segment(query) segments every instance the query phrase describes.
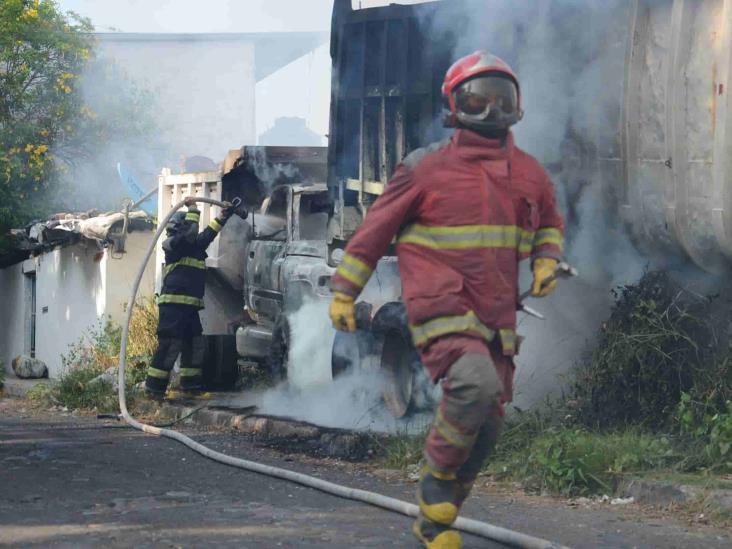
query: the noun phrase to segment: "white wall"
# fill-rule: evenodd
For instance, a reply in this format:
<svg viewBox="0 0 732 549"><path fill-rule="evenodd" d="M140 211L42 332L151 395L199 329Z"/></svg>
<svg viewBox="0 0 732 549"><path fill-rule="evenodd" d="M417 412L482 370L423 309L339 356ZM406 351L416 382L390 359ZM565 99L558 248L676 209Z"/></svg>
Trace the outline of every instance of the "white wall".
<svg viewBox="0 0 732 549"><path fill-rule="evenodd" d="M124 321L126 316L126 307L128 303L133 282L138 272L145 253L153 236L153 232L135 232L128 234L125 247L126 251L122 259L113 259L107 250L102 263L106 274L105 291L105 313L114 321L121 325ZM155 269L154 265L155 255L154 253L145 270L138 294L138 298L153 296L155 290Z"/></svg>
<svg viewBox="0 0 732 549"><path fill-rule="evenodd" d="M0 269L0 305L3 309L2 320L0 324L0 359L7 371L11 372L11 362L13 358L24 352L25 344L25 316L26 312L25 301L25 281L21 263L6 268Z"/></svg>
<svg viewBox="0 0 732 549"><path fill-rule="evenodd" d="M99 249L91 243L85 241L76 245L57 249L38 257L37 272L36 357L47 364L50 377L57 377L61 372L61 355L68 351L68 345L78 340L89 328L94 326L105 312L105 291L101 265L101 256L95 262Z"/></svg>
<svg viewBox="0 0 732 549"><path fill-rule="evenodd" d="M174 155L188 156L197 155L208 156L218 163L229 149L256 144L254 104L255 74L254 44L244 40L228 39L179 37L175 35L146 39L144 35L140 37L107 35L100 37L100 55L111 57L142 88L153 92L158 108L158 124L166 132L162 141L172 143Z"/></svg>

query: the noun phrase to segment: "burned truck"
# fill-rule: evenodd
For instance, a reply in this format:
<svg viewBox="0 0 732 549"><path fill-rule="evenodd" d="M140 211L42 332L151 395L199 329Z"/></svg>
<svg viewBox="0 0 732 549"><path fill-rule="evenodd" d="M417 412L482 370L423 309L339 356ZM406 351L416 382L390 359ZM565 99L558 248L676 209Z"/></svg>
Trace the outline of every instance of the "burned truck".
<svg viewBox="0 0 732 549"><path fill-rule="evenodd" d="M233 217L209 251L205 308L201 315L205 334L234 334L240 367L261 369L275 379L286 379L291 335L288 317L306 302L331 300L330 280L343 255L344 247L383 188L396 165L408 152L431 141L437 135L429 130L441 109L439 79L449 65L451 44L426 38L420 22L434 10L434 6L397 6L352 11L350 2L335 1L331 42L333 66L329 147L245 147L230 153L219 172L175 174L165 170L160 178L159 209L161 217L181 197L190 194L230 200L239 196L250 213L246 222ZM337 376L351 368L374 367L381 370L386 378L384 398L389 411L401 417L414 408L416 378L423 374L407 328L394 251L379 263L357 309L358 329L356 334L337 334L333 347L332 376ZM200 223L205 223L218 212L216 207L204 206ZM389 49L400 53L388 57Z"/></svg>

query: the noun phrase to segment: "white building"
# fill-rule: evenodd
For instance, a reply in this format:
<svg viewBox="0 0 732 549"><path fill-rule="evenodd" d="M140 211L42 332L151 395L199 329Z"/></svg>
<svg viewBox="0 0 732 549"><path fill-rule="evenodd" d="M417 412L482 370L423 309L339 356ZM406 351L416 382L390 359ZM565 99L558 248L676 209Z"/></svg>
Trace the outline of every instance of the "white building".
<svg viewBox="0 0 732 549"><path fill-rule="evenodd" d="M156 98L158 124L163 130L162 141L170 144L175 154L182 157L200 155L219 161L231 147L256 144L258 134L272 126L274 119L280 116L301 116L321 135L327 132L329 84L328 32L276 32L272 33L95 33L100 56L115 61L141 88L152 92ZM271 84L258 90L257 83L265 80ZM311 108L311 102L317 103L318 109ZM256 128L257 121L266 127ZM278 90L272 89L275 83L279 84Z"/></svg>
<svg viewBox="0 0 732 549"><path fill-rule="evenodd" d="M112 246L101 250L96 240L81 237L77 243L58 246L41 254L0 269L0 302L3 306L3 321L0 330L0 359L8 372L12 372L11 362L14 357L23 354L32 356L46 363L51 378L58 378L61 372L61 356L68 351L68 346L77 341L90 329L109 319L121 323L134 279L154 232L149 230L130 233L127 237L124 254L112 254ZM151 296L154 291L154 267L149 265L144 275L139 296Z"/></svg>

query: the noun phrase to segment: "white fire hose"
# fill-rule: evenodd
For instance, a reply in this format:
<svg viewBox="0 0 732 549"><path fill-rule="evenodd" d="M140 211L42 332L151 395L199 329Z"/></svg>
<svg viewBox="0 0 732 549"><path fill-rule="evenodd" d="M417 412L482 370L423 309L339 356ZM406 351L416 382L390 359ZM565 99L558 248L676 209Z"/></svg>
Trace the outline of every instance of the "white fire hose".
<svg viewBox="0 0 732 549"><path fill-rule="evenodd" d="M182 443L202 455L216 461L246 470L269 476L286 480L346 499L362 502L411 517L417 517L420 509L416 505L372 492L340 485L307 475L230 456L213 450L174 430L152 426L138 421L131 416L126 406L125 380L126 352L130 322L142 277L147 264L155 249L156 244L174 213L186 204L184 200L174 205L166 217L160 221L156 234L149 246L133 285L122 333L119 369L119 397L120 415L131 426L146 433L167 437ZM566 547L532 536L472 519L458 518L454 525L456 529L514 547L529 549L567 549ZM212 199L195 197L196 201L227 208L230 204Z"/></svg>

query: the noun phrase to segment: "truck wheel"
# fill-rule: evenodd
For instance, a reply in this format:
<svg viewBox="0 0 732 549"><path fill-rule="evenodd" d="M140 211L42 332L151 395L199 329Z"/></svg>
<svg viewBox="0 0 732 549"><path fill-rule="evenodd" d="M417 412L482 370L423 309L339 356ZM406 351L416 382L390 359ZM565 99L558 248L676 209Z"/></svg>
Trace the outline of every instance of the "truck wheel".
<svg viewBox="0 0 732 549"><path fill-rule="evenodd" d="M359 329L353 333L337 331L333 343L331 360L332 374L333 379L347 372L357 368L367 369L371 368L372 359L376 346L375 336L369 331Z"/></svg>
<svg viewBox="0 0 732 549"><path fill-rule="evenodd" d="M289 323L284 314L279 316L274 326L272 338L266 363L269 372L273 381L277 382L287 378L287 368L289 352L289 348L291 340L291 333Z"/></svg>
<svg viewBox="0 0 732 549"><path fill-rule="evenodd" d="M380 358L379 366L386 379L383 392L383 396L386 407L394 417L400 418L406 416L411 411L416 374L420 366L418 355L411 341L411 336L408 331L405 309L403 303L393 302L386 304L380 308L375 317L372 326L373 331L379 343L378 354Z"/></svg>

